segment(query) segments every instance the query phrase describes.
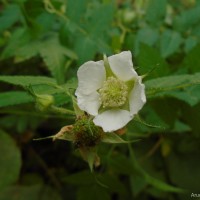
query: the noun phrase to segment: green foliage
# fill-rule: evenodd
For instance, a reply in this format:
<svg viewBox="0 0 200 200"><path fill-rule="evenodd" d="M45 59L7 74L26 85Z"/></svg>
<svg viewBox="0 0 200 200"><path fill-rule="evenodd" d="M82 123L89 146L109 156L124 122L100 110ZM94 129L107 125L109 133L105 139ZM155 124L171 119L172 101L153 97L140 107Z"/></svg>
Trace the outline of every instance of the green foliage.
<svg viewBox="0 0 200 200"><path fill-rule="evenodd" d="M8 186L17 181L20 172L21 164L21 157L19 148L16 145L12 138L6 133L0 130L0 151L2 155L0 159L0 164L1 162L0 169L0 180L1 178L0 185L0 190L1 190L7 186Z"/></svg>
<svg viewBox="0 0 200 200"><path fill-rule="evenodd" d="M36 76L0 76L0 81L2 81L7 83L21 86L26 87L24 86L37 85L45 84L48 85L55 85L55 80L51 78L47 77L43 77L39 76L35 77Z"/></svg>
<svg viewBox="0 0 200 200"><path fill-rule="evenodd" d="M0 89L0 128L0 200L35 199L57 199L84 200L103 199L107 200L116 199L122 200L127 199L143 200L152 199L174 200L181 199L185 200L190 198L191 193L199 193L199 173L200 165L199 161L200 113L200 61L199 57L200 47L200 3L196 0L182 0L178 1L168 0L124 1L102 0L46 0L42 1L20 0L3 0L1 5L0 24ZM80 65L90 60L103 60L103 53L108 56L129 49L133 55L134 66L139 75L143 76L147 98L147 102L139 116L129 123L127 127L118 132L105 135L101 138L102 142L90 150L84 146L81 151L71 146L69 141L73 141L73 137L65 132L75 123L75 114L79 117L85 113L78 108L74 93L77 86L77 70ZM51 140L33 141L32 138L42 138L65 139L66 141L56 140L53 144ZM89 163L90 171L85 161L80 158L80 154Z"/></svg>
<svg viewBox="0 0 200 200"><path fill-rule="evenodd" d="M166 30L166 32L165 30L161 36L161 45L160 50L161 48L161 53L162 57L167 57L173 54L173 53L178 51L180 46L182 42L182 39L180 33L175 32L168 30Z"/></svg>
<svg viewBox="0 0 200 200"><path fill-rule="evenodd" d="M0 199L3 200L19 200L17 199L24 200L28 199L33 200L39 200L37 199L46 200L61 200L61 198L58 193L51 188L50 187L46 187L42 185L35 185L31 186L14 186L4 189L0 195Z"/></svg>
<svg viewBox="0 0 200 200"><path fill-rule="evenodd" d="M0 24L1 24L0 28L0 32L1 32L9 28L20 19L20 15L21 15L19 6L16 4L10 4L12 5L8 5L4 11L3 9L3 11L0 18Z"/></svg>
<svg viewBox="0 0 200 200"><path fill-rule="evenodd" d="M33 101L32 97L25 92L19 91L10 91L12 92L8 92L0 93L0 107L3 107L15 105L26 103L32 102Z"/></svg>
<svg viewBox="0 0 200 200"><path fill-rule="evenodd" d="M197 91L199 90L200 78L200 73L197 73L193 75L179 75L166 77L154 79L152 80L146 81L146 86L147 94L151 97L165 97L165 96L169 97L173 97L178 99L184 101L192 106L193 106L199 103L200 99L200 97Z"/></svg>
<svg viewBox="0 0 200 200"><path fill-rule="evenodd" d="M150 0L148 6L147 10L146 11L146 20L153 25L159 25L163 20L165 16L166 10L167 1L165 0Z"/></svg>

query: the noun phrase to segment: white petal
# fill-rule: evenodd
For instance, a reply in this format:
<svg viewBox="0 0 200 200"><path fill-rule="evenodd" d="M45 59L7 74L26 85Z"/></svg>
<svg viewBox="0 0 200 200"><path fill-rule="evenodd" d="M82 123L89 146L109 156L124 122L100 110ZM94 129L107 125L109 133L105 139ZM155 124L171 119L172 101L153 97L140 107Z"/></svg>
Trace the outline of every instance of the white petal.
<svg viewBox="0 0 200 200"><path fill-rule="evenodd" d="M132 59L132 55L130 51L125 51L118 54L108 57L108 60L111 68L114 74L120 79L124 81L127 81L133 78L138 76L136 72L133 67Z"/></svg>
<svg viewBox="0 0 200 200"><path fill-rule="evenodd" d="M129 100L130 112L132 116L138 113L138 112L143 106L146 102L145 87L145 85L141 83L142 79L139 75L138 78L136 81L133 89L130 93Z"/></svg>
<svg viewBox="0 0 200 200"><path fill-rule="evenodd" d="M89 62L84 63L79 69L77 73L78 77L78 89L77 87L76 93L89 94L95 91L101 87L106 78L106 74L104 66L102 63L98 62L89 61Z"/></svg>
<svg viewBox="0 0 200 200"><path fill-rule="evenodd" d="M99 93L95 91L96 92L91 93L88 95L83 94L79 93L75 94L77 95L77 100L78 106L79 106L81 110L85 111L91 115L96 116L98 114L98 110L101 104L100 101Z"/></svg>
<svg viewBox="0 0 200 200"><path fill-rule="evenodd" d="M119 129L125 126L132 118L130 115L130 113L128 111L119 109L113 109L104 112L96 116L93 121L95 124L95 125L99 126L103 128L104 132L111 132Z"/></svg>

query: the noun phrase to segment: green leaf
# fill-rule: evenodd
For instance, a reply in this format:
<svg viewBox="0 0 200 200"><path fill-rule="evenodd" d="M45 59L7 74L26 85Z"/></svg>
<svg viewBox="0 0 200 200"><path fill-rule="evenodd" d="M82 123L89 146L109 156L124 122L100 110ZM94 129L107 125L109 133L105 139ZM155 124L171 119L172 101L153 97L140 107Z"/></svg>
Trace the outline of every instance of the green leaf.
<svg viewBox="0 0 200 200"><path fill-rule="evenodd" d="M97 148L81 148L79 149L82 156L85 161L88 162L89 167L92 173L94 166L99 166L100 162L100 159L97 154L96 149Z"/></svg>
<svg viewBox="0 0 200 200"><path fill-rule="evenodd" d="M85 62L89 60L92 60L95 55L95 54L97 50L97 46L96 42L92 41L89 37L80 36L76 41L75 46L75 52L77 52L78 56L78 63L79 65L84 63Z"/></svg>
<svg viewBox="0 0 200 200"><path fill-rule="evenodd" d="M143 176L146 182L147 183L156 188L163 191L168 192L174 192L181 193L186 191L184 190L179 188L168 184L151 176L145 171L141 168L136 159L133 153L133 151L130 145L129 146L130 155L132 163L133 166L141 177ZM145 183L142 183L142 185L145 185Z"/></svg>
<svg viewBox="0 0 200 200"><path fill-rule="evenodd" d="M165 77L153 79L145 82L146 90L148 96L153 96L161 92L170 92L174 90L177 90L187 88L187 87L195 85L200 84L200 73L197 73L192 75L185 74L187 75L177 75Z"/></svg>
<svg viewBox="0 0 200 200"><path fill-rule="evenodd" d="M9 92L6 92L0 93L0 107L4 107L9 106L16 105L20 104L25 103L33 102L33 98L28 94L26 92L18 91L13 91Z"/></svg>
<svg viewBox="0 0 200 200"><path fill-rule="evenodd" d="M31 58L35 56L39 53L39 48L41 47L41 43L38 41L34 41L30 40L32 41L28 42L24 45L20 45L19 49L15 52L15 60L16 64L17 62L21 62Z"/></svg>
<svg viewBox="0 0 200 200"><path fill-rule="evenodd" d="M71 21L78 22L80 21L82 16L83 16L86 11L86 7L87 7L88 0L75 0L77 1L72 0L68 0L67 3L67 8L66 12Z"/></svg>
<svg viewBox="0 0 200 200"><path fill-rule="evenodd" d="M58 38L54 37L50 39L49 39L43 43L41 48L39 50L40 54L42 57L47 66L51 73L53 77L55 77L58 83L64 83L65 79L65 74L66 60L66 56L72 59L77 59L77 57L75 53L69 49L65 47L60 44Z"/></svg>
<svg viewBox="0 0 200 200"><path fill-rule="evenodd" d="M25 87L25 86L36 85L41 85L43 84L55 86L56 84L55 79L47 77L41 76L0 76L0 81L2 81L10 84L17 85Z"/></svg>
<svg viewBox="0 0 200 200"><path fill-rule="evenodd" d="M9 28L10 27L16 22L20 19L21 15L20 10L18 5L14 4L12 4L8 5L4 10L1 11L3 11L0 18L0 32Z"/></svg>
<svg viewBox="0 0 200 200"><path fill-rule="evenodd" d="M140 45L141 43L148 44L146 45L152 46L156 43L159 38L159 34L157 30L149 27L145 27L143 28L138 30L135 40L134 49L134 54L137 55L139 54L140 50Z"/></svg>
<svg viewBox="0 0 200 200"><path fill-rule="evenodd" d="M16 53L17 55L17 50L21 47L25 45L29 42L30 42L30 37L31 39L30 33L27 28L22 27L24 28L19 28L12 32L11 36L10 37L6 46L1 54L0 59L6 59L15 55Z"/></svg>
<svg viewBox="0 0 200 200"><path fill-rule="evenodd" d="M184 42L185 44L184 49L186 53L189 53L198 43L198 39L195 37L191 37L193 36L187 38L187 40L186 38Z"/></svg>
<svg viewBox="0 0 200 200"><path fill-rule="evenodd" d="M199 50L200 52L200 44L199 44L193 48L185 57L183 61L183 66L187 68L189 71L190 72L192 73L199 72L200 66L199 52L198 54Z"/></svg>
<svg viewBox="0 0 200 200"><path fill-rule="evenodd" d="M187 103L191 106L194 106L200 102L200 92L199 94L200 89L200 85L197 85L193 86L179 90L174 91L170 91L159 93L157 93L159 94L153 97L172 97L178 99Z"/></svg>
<svg viewBox="0 0 200 200"><path fill-rule="evenodd" d="M95 200L93 199L98 200L111 200L110 196L107 191L103 188L97 185L92 185L89 187L83 187L79 188L79 189L77 193L77 200Z"/></svg>
<svg viewBox="0 0 200 200"><path fill-rule="evenodd" d="M92 151L88 150L90 151L85 152L87 151L84 151L84 154L87 161L89 165L91 172L93 171L93 168L95 164L97 157L96 151Z"/></svg>
<svg viewBox="0 0 200 200"><path fill-rule="evenodd" d="M129 175L133 175L135 171L134 172L134 167L130 159L122 154L123 153L117 152L119 153L114 154L109 158L108 163L114 172L117 173L115 172L122 174Z"/></svg>
<svg viewBox="0 0 200 200"><path fill-rule="evenodd" d="M89 60L93 59L97 52L104 53L111 53L111 48L107 41L109 39L108 34L112 21L114 8L112 4L90 4L93 5L92 9L88 9L87 15L84 15L84 9L87 4L87 0L83 6L83 1L79 2L80 6L76 9L77 5L78 4L70 1L71 6L69 12L69 17L70 19L68 23L70 34L73 39L74 43L74 49L78 55L78 63L79 65ZM75 10L80 10L83 12L82 16L73 11L73 7L75 7Z"/></svg>
<svg viewBox="0 0 200 200"><path fill-rule="evenodd" d="M188 152L185 145L181 148L185 148L186 153L184 154L180 152L175 153L175 151L171 153L167 159L168 166L169 170L169 175L174 184L178 185L179 187L186 188L191 192L195 193L196 191L198 194L199 188L199 183L200 175L199 170L200 166L199 153L199 144L197 144L196 149L191 153ZM192 142L188 137L187 139L187 144ZM193 142L193 147L195 147L194 143ZM178 143L177 146L181 146ZM195 140L193 137L193 141Z"/></svg>
<svg viewBox="0 0 200 200"><path fill-rule="evenodd" d="M184 31L185 32L189 29L190 29L196 25L199 25L200 15L199 16L200 10L200 6L196 6L194 7L189 10L188 10L181 12L180 16L176 17L175 21L174 22L174 28L180 31Z"/></svg>
<svg viewBox="0 0 200 200"><path fill-rule="evenodd" d="M154 187L160 190L167 192L171 192L182 193L186 191L182 189L168 184L162 181L150 176L147 174L145 174L145 178L148 183Z"/></svg>
<svg viewBox="0 0 200 200"><path fill-rule="evenodd" d="M112 22L114 10L113 4L109 3L110 4L102 4L97 7L98 8L93 9L89 16L88 17L88 24L86 24L86 29L90 35L91 36L94 38L98 39L99 37L102 38L105 34L105 33L108 29Z"/></svg>
<svg viewBox="0 0 200 200"><path fill-rule="evenodd" d="M0 190L5 187L15 182L18 178L20 172L21 164L21 157L19 148L18 148L13 140L9 135L4 132L0 130L0 151L2 156L0 156L0 164L1 162L0 169Z"/></svg>
<svg viewBox="0 0 200 200"><path fill-rule="evenodd" d="M150 0L148 3L148 7L146 11L146 15L145 17L148 22L154 25L156 25L160 24L163 20L165 16L166 12L167 0Z"/></svg>
<svg viewBox="0 0 200 200"><path fill-rule="evenodd" d="M54 189L44 185L34 185L30 186L15 186L9 187L3 190L0 195L0 200L28 200L26 199L33 200L61 200L61 198L60 196Z"/></svg>
<svg viewBox="0 0 200 200"><path fill-rule="evenodd" d="M62 180L68 183L80 186L81 185L90 185L95 183L95 178L94 174L89 171L80 171L82 172L75 173L62 178Z"/></svg>
<svg viewBox="0 0 200 200"><path fill-rule="evenodd" d="M145 44L141 44L140 47L140 52L136 59L138 63L139 69L138 69L140 74L145 74L152 70L154 68L155 68L154 71L149 74L149 78L153 78L163 76L167 76L165 75L169 73L168 65L164 59L161 56L158 51L157 51L152 47L149 46Z"/></svg>
<svg viewBox="0 0 200 200"><path fill-rule="evenodd" d="M124 140L116 134L114 133L107 133L105 134L104 135L102 139L102 142L107 143L115 144L122 143L129 143L134 141L126 141Z"/></svg>
<svg viewBox="0 0 200 200"><path fill-rule="evenodd" d="M177 75L179 76L163 77L164 78L148 81L146 83L147 96L155 98L160 97L172 97L178 99L187 103L192 106L194 106L200 102L200 93L198 92L200 88L200 82L198 79L198 75L197 78L192 78L196 76L194 75ZM154 84L156 83L158 84L155 89L155 84L154 86L154 90L152 87L150 90L149 86ZM162 84L166 84L166 87Z"/></svg>
<svg viewBox="0 0 200 200"><path fill-rule="evenodd" d="M161 53L162 57L166 58L167 57L171 55L176 52L179 48L182 42L182 38L180 34L180 33L173 31L169 30L165 30L161 36L161 44L160 49L161 47Z"/></svg>
<svg viewBox="0 0 200 200"><path fill-rule="evenodd" d="M135 173L135 174L130 176L130 182L131 190L134 196L136 196L138 194L148 185L143 175Z"/></svg>
<svg viewBox="0 0 200 200"><path fill-rule="evenodd" d="M99 181L105 185L104 187L105 187L111 192L113 192L124 195L128 193L126 186L121 182L120 178L118 178L115 174L105 173L104 174L100 174L96 177Z"/></svg>
<svg viewBox="0 0 200 200"><path fill-rule="evenodd" d="M200 122L199 124L200 114L200 103L198 103L198 104L191 108L192 107L187 106L186 105L182 111L182 117L183 121L187 123L191 128L192 130L191 134L192 134L198 137L200 136L200 131L199 133L200 127ZM196 138L193 139L196 140Z"/></svg>

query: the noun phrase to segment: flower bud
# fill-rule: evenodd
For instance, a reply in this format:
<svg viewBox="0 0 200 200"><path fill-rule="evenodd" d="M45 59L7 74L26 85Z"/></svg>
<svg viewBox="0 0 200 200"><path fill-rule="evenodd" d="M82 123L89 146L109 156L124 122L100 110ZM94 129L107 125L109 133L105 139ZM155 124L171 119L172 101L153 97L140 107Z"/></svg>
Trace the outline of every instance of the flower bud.
<svg viewBox="0 0 200 200"><path fill-rule="evenodd" d="M129 24L132 23L136 16L136 13L134 11L130 10L124 10L122 15L122 19L125 24Z"/></svg>
<svg viewBox="0 0 200 200"><path fill-rule="evenodd" d="M54 102L54 98L53 96L44 94L45 95L36 95L36 108L41 111L44 111L48 109Z"/></svg>

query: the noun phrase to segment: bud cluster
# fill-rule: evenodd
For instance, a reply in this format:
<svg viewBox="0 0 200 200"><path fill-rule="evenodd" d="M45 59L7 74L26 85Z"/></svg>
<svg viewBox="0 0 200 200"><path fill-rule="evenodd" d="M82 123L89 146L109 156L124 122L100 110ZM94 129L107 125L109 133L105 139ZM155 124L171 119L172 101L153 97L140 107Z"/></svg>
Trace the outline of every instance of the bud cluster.
<svg viewBox="0 0 200 200"><path fill-rule="evenodd" d="M92 120L91 120L86 116L82 116L81 118L77 119L77 120L73 127L72 131L74 135L74 143L77 148L84 148L93 147L100 143L101 140L103 136L103 132L101 128L95 125Z"/></svg>

